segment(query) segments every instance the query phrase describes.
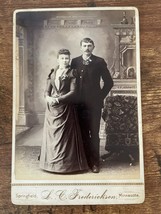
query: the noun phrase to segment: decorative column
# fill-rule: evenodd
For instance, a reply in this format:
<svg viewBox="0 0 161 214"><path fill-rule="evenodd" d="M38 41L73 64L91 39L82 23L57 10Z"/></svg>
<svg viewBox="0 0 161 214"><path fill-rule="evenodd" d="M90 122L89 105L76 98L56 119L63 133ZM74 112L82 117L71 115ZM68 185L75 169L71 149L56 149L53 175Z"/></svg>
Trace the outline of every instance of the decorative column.
<svg viewBox="0 0 161 214"><path fill-rule="evenodd" d="M131 64L135 64L136 63L132 63L133 58L132 56L129 60L126 55L128 51L135 52L135 25L133 24L114 24L112 25L115 32L115 53L113 67L110 69L113 69L113 78L120 79L126 79L128 78L127 73L128 65L124 62L128 61L130 63L131 60Z"/></svg>
<svg viewBox="0 0 161 214"><path fill-rule="evenodd" d="M120 54L120 45L119 47L120 41L120 36L118 32L116 32L115 35L115 48L113 58L113 63L110 69L111 75L112 73L113 78L119 78L120 76L120 64L119 60Z"/></svg>
<svg viewBox="0 0 161 214"><path fill-rule="evenodd" d="M25 29L21 26L17 26L16 31L16 36L18 37L19 45L19 93L16 94L19 95L19 106L18 119L16 125L19 126L27 126L27 113L28 113L26 108L25 97L25 93L27 82L27 74L26 69L27 71L26 54L26 36Z"/></svg>
<svg viewBox="0 0 161 214"><path fill-rule="evenodd" d="M136 58L135 29L135 23L133 22L133 18L131 18L131 22L130 25L126 17L126 13L123 13L123 20L118 24L112 24L113 30L114 28L115 44L115 48L112 67L110 69L114 82L114 86L111 91L111 95L129 95L136 96Z"/></svg>

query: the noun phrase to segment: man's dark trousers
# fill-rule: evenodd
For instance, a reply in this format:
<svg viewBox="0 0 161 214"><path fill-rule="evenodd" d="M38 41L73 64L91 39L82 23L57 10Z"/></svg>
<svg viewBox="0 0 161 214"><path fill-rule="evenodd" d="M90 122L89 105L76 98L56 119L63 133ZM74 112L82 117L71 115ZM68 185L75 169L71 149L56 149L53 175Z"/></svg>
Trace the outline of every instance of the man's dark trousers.
<svg viewBox="0 0 161 214"><path fill-rule="evenodd" d="M99 109L90 109L83 105L79 105L77 108L78 117L82 135L83 140L85 149L85 152L89 166L91 167L94 165L99 166L99 154L100 146L99 131L100 125L101 111L100 107Z"/></svg>

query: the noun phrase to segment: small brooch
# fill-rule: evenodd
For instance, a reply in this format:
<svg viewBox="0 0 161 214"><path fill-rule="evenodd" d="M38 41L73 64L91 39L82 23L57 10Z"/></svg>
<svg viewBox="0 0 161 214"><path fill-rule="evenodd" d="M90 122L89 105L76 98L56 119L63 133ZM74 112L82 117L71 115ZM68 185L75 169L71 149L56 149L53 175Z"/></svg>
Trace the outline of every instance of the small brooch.
<svg viewBox="0 0 161 214"><path fill-rule="evenodd" d="M65 80L68 79L68 75L65 74L59 77L61 80Z"/></svg>
<svg viewBox="0 0 161 214"><path fill-rule="evenodd" d="M90 59L86 59L88 60L83 60L83 65L89 65L91 61L92 63L92 60Z"/></svg>

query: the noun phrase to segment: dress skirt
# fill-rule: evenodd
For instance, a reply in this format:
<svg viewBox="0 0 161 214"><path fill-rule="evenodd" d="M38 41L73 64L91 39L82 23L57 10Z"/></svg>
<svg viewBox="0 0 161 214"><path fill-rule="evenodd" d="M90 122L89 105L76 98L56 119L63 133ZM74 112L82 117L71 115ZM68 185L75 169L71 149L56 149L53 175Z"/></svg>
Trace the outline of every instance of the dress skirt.
<svg viewBox="0 0 161 214"><path fill-rule="evenodd" d="M40 168L47 171L59 173L68 173L80 171L89 169L88 167L85 155L82 139L77 116L74 106L71 104L58 104L51 107L47 102L47 108L46 108L44 125L43 134L43 140L41 149L40 162Z"/></svg>

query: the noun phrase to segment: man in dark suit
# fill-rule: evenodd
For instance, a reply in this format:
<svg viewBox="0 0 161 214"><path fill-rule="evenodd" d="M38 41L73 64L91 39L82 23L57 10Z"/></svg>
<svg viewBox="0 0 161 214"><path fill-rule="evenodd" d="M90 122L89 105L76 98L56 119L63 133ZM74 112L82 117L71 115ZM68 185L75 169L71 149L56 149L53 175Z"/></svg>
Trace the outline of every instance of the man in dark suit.
<svg viewBox="0 0 161 214"><path fill-rule="evenodd" d="M99 150L100 146L99 133L101 114L101 111L103 104L104 99L107 95L111 89L113 85L113 81L110 74L109 70L107 69L107 65L104 59L101 58L92 54L94 47L94 42L89 38L84 38L80 43L82 55L73 59L71 63L71 68L76 69L77 84L78 88L77 101L77 109L79 121L81 129L84 146L87 159L89 166L94 173L99 173ZM101 88L100 82L101 78L103 81L103 85Z"/></svg>

